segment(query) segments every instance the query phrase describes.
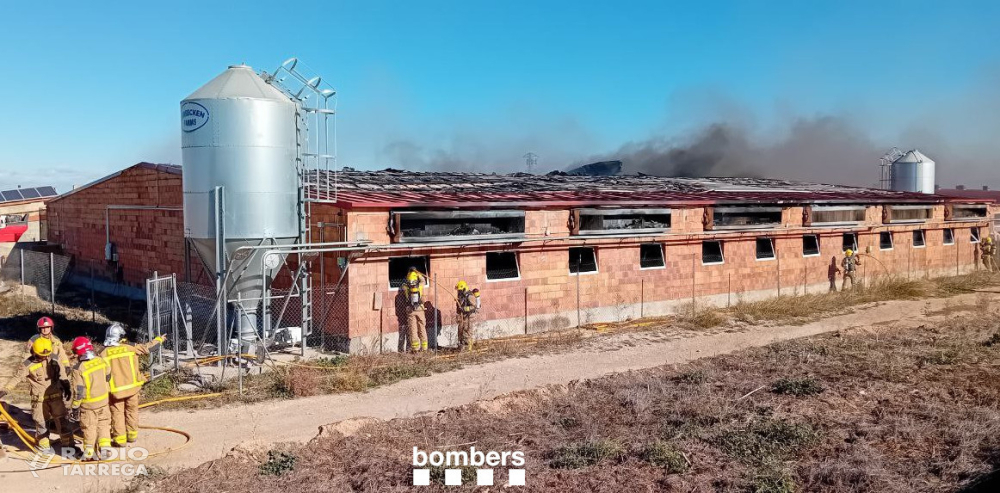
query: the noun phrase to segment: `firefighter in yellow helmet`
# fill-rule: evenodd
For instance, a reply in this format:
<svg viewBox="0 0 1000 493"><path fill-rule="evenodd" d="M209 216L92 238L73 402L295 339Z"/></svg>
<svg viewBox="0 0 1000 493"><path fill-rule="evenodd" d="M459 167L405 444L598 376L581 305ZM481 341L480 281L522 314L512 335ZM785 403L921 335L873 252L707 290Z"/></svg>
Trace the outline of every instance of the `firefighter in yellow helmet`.
<svg viewBox="0 0 1000 493"><path fill-rule="evenodd" d="M428 341L426 327L426 317L424 309L424 303L423 288L427 278L414 267L411 267L402 286L406 296L404 309L407 315L407 322L410 345L413 352L428 350Z"/></svg>
<svg viewBox="0 0 1000 493"><path fill-rule="evenodd" d="M470 290L468 285L464 280L458 282L456 286L456 307L458 319L458 342L460 350L472 349L473 341L472 323L471 321L472 317L478 310L480 305L478 289Z"/></svg>
<svg viewBox="0 0 1000 493"><path fill-rule="evenodd" d="M111 434L113 442L120 447L137 441L139 428L138 419L140 399L139 393L146 380L140 369L138 355L148 355L151 350L166 340L166 336L162 335L145 344L130 345L125 343L124 338L126 334L125 328L119 322L107 327L103 350L100 355L108 365L111 377L109 381L110 399L109 407L111 415Z"/></svg>
<svg viewBox="0 0 1000 493"><path fill-rule="evenodd" d="M89 339L85 337L77 337L71 345L79 361L74 367L71 374L73 391L71 420L79 422L83 436L83 460L96 460L100 458L95 453L95 446L100 450L100 457L110 457L112 444L110 432L111 420L109 408L109 383L111 374L105 360L97 356Z"/></svg>
<svg viewBox="0 0 1000 493"><path fill-rule="evenodd" d="M846 290L847 281L850 280L852 289L855 287L856 283L855 275L857 268L861 263L860 259L852 249L846 249L845 256L842 261L843 274L843 278L841 290L842 291Z"/></svg>
<svg viewBox="0 0 1000 493"><path fill-rule="evenodd" d="M23 380L27 380L29 384L32 414L35 425L35 437L41 453L54 454L49 437L53 431L60 436L60 444L64 447L72 447L72 431L66 419L66 410L64 398L69 398L70 388L67 375L63 373L64 367L51 357L54 353L52 342L47 338L39 337L32 344L32 355L19 366L17 372L0 391L0 399ZM54 425L49 427L50 422Z"/></svg>
<svg viewBox="0 0 1000 493"><path fill-rule="evenodd" d="M996 247L991 236L987 236L980 245L981 251L981 257L984 268L989 272L994 272L998 270L995 256L996 252Z"/></svg>
<svg viewBox="0 0 1000 493"><path fill-rule="evenodd" d="M54 322L51 317L43 316L38 320L36 325L38 332L30 338L27 344L27 350L30 356L32 345L38 338L45 338L51 341L52 345L52 354L49 358L55 361L63 367L64 371L63 375L68 377L71 366L62 342L54 333Z"/></svg>

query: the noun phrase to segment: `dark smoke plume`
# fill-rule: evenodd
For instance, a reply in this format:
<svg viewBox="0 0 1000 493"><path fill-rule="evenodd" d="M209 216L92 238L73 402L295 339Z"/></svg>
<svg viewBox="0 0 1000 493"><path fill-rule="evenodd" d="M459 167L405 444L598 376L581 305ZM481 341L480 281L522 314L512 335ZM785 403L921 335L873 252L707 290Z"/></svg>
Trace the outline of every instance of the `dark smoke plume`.
<svg viewBox="0 0 1000 493"><path fill-rule="evenodd" d="M732 123L715 123L702 128L686 139L658 137L638 142L627 143L614 152L591 157L588 161L615 159L623 161L626 173L641 173L659 176L694 177L724 176L729 177L764 177L865 186L875 184L878 174L878 159L887 148L887 144L876 144L864 133L840 118L825 116L816 118L799 118L791 123L787 134L768 141L753 138L747 128Z"/></svg>

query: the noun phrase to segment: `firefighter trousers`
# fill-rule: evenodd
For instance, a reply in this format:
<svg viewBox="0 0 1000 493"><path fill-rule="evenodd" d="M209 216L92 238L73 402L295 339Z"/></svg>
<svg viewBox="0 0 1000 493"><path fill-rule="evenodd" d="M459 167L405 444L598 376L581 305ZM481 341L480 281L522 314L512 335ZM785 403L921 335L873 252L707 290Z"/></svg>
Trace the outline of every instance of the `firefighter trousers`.
<svg viewBox="0 0 1000 493"><path fill-rule="evenodd" d="M426 328L426 316L424 310L420 308L411 308L408 314L407 320L410 345L413 350L427 349L428 345L428 340Z"/></svg>
<svg viewBox="0 0 1000 493"><path fill-rule="evenodd" d="M106 405L93 409L80 409L80 425L83 436L84 459L91 459L95 457L95 449L107 448L111 447L111 419L109 407Z"/></svg>
<svg viewBox="0 0 1000 493"><path fill-rule="evenodd" d="M41 446L46 449L49 445L49 436L53 432L59 435L61 444L67 446L72 444L72 430L66 418L67 414L66 407L61 394L50 394L42 398L33 398L31 403L33 420L35 425L35 436ZM50 422L52 426L48 427Z"/></svg>
<svg viewBox="0 0 1000 493"><path fill-rule="evenodd" d="M843 278L841 290L845 290L847 285L848 280L850 280L852 290L855 286L856 281L855 280L855 272L851 271L845 271L843 274Z"/></svg>
<svg viewBox="0 0 1000 493"><path fill-rule="evenodd" d="M471 321L472 315L465 313L458 313L458 339L459 349L472 349L472 323Z"/></svg>
<svg viewBox="0 0 1000 493"><path fill-rule="evenodd" d="M116 445L123 446L128 442L134 442L137 440L139 423L138 422L140 398L138 392L131 396L123 398L116 398L111 395L109 405L111 417L111 436Z"/></svg>

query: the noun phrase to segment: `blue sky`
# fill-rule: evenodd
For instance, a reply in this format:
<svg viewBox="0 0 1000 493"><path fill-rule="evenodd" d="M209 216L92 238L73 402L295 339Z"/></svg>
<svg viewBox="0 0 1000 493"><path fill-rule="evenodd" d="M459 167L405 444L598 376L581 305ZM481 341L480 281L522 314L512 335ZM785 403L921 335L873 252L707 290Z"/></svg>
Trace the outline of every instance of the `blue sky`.
<svg viewBox="0 0 1000 493"><path fill-rule="evenodd" d="M550 169L613 152L624 144L663 135L682 139L710 121L736 121L761 140L780 139L783 128L794 118L833 115L855 124L875 143L921 148L941 162L954 155L956 173L941 172L944 183L995 180L995 166L979 163L976 158L992 151L1000 121L1000 31L994 26L1000 12L997 2L862 1L518 2L455 1L415 2L155 2L4 2L0 19L0 54L7 70L0 83L0 187L54 184L63 191L139 161L180 162L178 102L231 64L243 62L267 71L295 55L339 89L339 164L363 168L428 166L439 161L463 161L465 167L482 171L511 171L524 162L520 156L530 150L541 155L540 166Z"/></svg>

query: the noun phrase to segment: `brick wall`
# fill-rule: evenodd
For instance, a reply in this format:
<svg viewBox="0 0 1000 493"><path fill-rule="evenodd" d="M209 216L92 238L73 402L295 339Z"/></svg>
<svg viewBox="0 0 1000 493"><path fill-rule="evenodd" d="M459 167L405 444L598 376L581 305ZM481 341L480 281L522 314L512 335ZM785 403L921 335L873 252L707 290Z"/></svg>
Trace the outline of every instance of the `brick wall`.
<svg viewBox="0 0 1000 493"><path fill-rule="evenodd" d="M61 245L64 251L78 261L92 264L113 271L113 267L104 263L107 232L105 215L108 205L126 205L172 207L181 207L183 201L181 175L136 165L124 170L118 175L102 182L49 202L47 213L49 242ZM142 210L109 210L110 240L116 245L119 258L121 280L139 287L152 272L181 274L184 270L184 249L183 216L181 211Z"/></svg>
<svg viewBox="0 0 1000 493"><path fill-rule="evenodd" d="M969 242L969 227L978 226L986 235L988 222L943 222L943 206L935 206L933 218L925 224L882 224L881 207L873 206L866 211L866 224L852 228L802 228L802 207L790 207L783 212L783 229L755 232L702 232L702 208L674 209L671 234L653 237L588 240L584 244L595 248L599 267L598 272L579 275L570 274L568 248L584 243L567 239L568 210L528 211L526 215L526 236L551 238L545 242L526 242L516 247L521 278L494 282L486 279L486 252L514 248L509 245L452 247L427 250L405 248L368 253L352 262L348 277L349 337L365 341L364 348L406 326L395 300L398 293L388 286L388 259L393 256L430 255L430 274L438 283L426 293L445 328L454 322L454 301L450 296L456 281L462 279L483 290L483 309L478 319L501 332L531 332L561 328L583 323L667 313L692 300L723 305L745 299L826 291L831 260L839 266L842 255L842 234L850 231L858 234L859 251L864 255L859 277L870 279L890 274L913 278L964 273L976 268L976 244ZM350 235L386 242L385 214L347 212ZM664 245L665 268L640 269L640 245L651 241ZM701 261L702 240L723 241L725 263L705 266ZM774 239L776 259L756 260L756 240L760 235ZM803 234L819 235L820 255L803 256ZM892 231L895 245L892 250L879 250L879 232ZM925 247L913 247L913 230L925 230ZM954 228L955 244L944 246L942 229ZM838 289L843 278L837 277Z"/></svg>

